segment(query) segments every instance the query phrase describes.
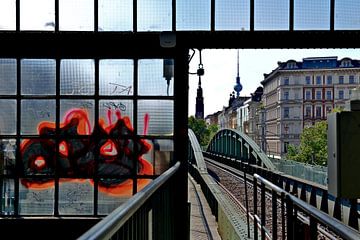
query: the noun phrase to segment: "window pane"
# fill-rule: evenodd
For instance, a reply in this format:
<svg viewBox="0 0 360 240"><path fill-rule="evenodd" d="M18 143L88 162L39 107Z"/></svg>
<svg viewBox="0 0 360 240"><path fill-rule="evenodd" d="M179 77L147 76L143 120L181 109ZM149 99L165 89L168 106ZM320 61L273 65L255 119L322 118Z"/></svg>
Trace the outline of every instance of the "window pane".
<svg viewBox="0 0 360 240"><path fill-rule="evenodd" d="M14 215L15 192L15 187L14 180L5 178L0 184L1 191L0 192L0 199L1 199L5 200L2 202L2 208L0 212L1 215Z"/></svg>
<svg viewBox="0 0 360 240"><path fill-rule="evenodd" d="M0 3L0 30L15 30L16 28L16 0L1 0Z"/></svg>
<svg viewBox="0 0 360 240"><path fill-rule="evenodd" d="M21 134L33 134L35 135L40 134L40 131L43 130L48 123L55 123L55 100L21 100Z"/></svg>
<svg viewBox="0 0 360 240"><path fill-rule="evenodd" d="M16 146L16 140L14 139L0 139L0 175L6 174L10 175L15 173L15 166Z"/></svg>
<svg viewBox="0 0 360 240"><path fill-rule="evenodd" d="M104 128L107 128L114 124L116 125L116 123L120 120L126 122L129 120L129 124L131 125L127 126L132 128L133 122L133 101L131 100L100 100L99 103L99 118L103 120L104 122ZM124 133L129 135L129 131L124 129L117 129L119 130L121 135ZM112 127L111 128L113 133L118 133L118 131ZM120 115L117 114L120 113Z"/></svg>
<svg viewBox="0 0 360 240"><path fill-rule="evenodd" d="M56 61L47 59L26 59L21 61L21 94L28 95L55 95L56 91Z"/></svg>
<svg viewBox="0 0 360 240"><path fill-rule="evenodd" d="M16 94L17 80L17 68L16 59L0 59L0 95L14 95Z"/></svg>
<svg viewBox="0 0 360 240"><path fill-rule="evenodd" d="M167 96L165 95L173 96L173 77L169 82L169 86L167 85L167 81L164 77L164 60L156 59L149 59L151 60L145 59L147 60L139 60L139 77L138 75L139 80L139 84L138 95L148 95ZM168 67L172 69L168 71L173 72L173 65Z"/></svg>
<svg viewBox="0 0 360 240"><path fill-rule="evenodd" d="M344 29L347 30L356 30L360 29L359 13L360 11L360 1L356 0L342 0L340 1L335 1L335 26L334 26L336 30Z"/></svg>
<svg viewBox="0 0 360 240"><path fill-rule="evenodd" d="M169 165L173 158L173 150L174 152L173 140L169 139L150 139L146 141L152 146L151 150L147 153L143 155L143 159L144 159L153 165L154 173L155 174L159 175L166 171L169 167Z"/></svg>
<svg viewBox="0 0 360 240"><path fill-rule="evenodd" d="M246 0L240 0L236 1L230 0L217 0L215 3L215 30L249 30L250 20L250 1Z"/></svg>
<svg viewBox="0 0 360 240"><path fill-rule="evenodd" d="M82 179L60 179L59 190L59 214L89 215L93 215L93 201L94 195L93 197L94 192L92 183L90 185L90 180Z"/></svg>
<svg viewBox="0 0 360 240"><path fill-rule="evenodd" d="M25 186L24 187L24 183L28 183L32 181L32 179L21 179L21 184L19 186L20 197L19 202L19 214L24 215L54 215L54 181L49 182L45 188L39 189L30 189Z"/></svg>
<svg viewBox="0 0 360 240"><path fill-rule="evenodd" d="M94 4L93 0L59 0L59 23L60 21L59 28L60 30L83 31L94 31Z"/></svg>
<svg viewBox="0 0 360 240"><path fill-rule="evenodd" d="M315 1L311 0L295 0L294 7L294 29L301 30L328 30L330 27L330 0L319 0Z"/></svg>
<svg viewBox="0 0 360 240"><path fill-rule="evenodd" d="M122 180L122 186L117 188L107 187L105 183L103 187L100 183L98 195L98 213L101 215L106 215L110 213L129 199L132 195L133 184L133 180L131 179L125 179L127 180ZM107 181L100 179L101 184L106 182Z"/></svg>
<svg viewBox="0 0 360 240"><path fill-rule="evenodd" d="M170 31L172 28L172 0L137 0L137 11L138 25L137 27L138 31Z"/></svg>
<svg viewBox="0 0 360 240"><path fill-rule="evenodd" d="M87 100L60 100L60 117L61 125L63 125L64 132L61 134L70 135L89 135L92 133L94 125L94 100ZM69 128L69 126L74 126L73 128Z"/></svg>
<svg viewBox="0 0 360 240"><path fill-rule="evenodd" d="M99 31L133 31L133 0L121 0L123 1L115 0L99 0Z"/></svg>
<svg viewBox="0 0 360 240"><path fill-rule="evenodd" d="M198 1L190 0L176 0L176 30L210 30L210 0L196 0Z"/></svg>
<svg viewBox="0 0 360 240"><path fill-rule="evenodd" d="M173 118L174 106L173 101L165 100L138 100L138 134L151 135L173 135Z"/></svg>
<svg viewBox="0 0 360 240"><path fill-rule="evenodd" d="M51 31L55 29L55 2L50 0L21 0L20 3L20 30L47 30Z"/></svg>
<svg viewBox="0 0 360 240"><path fill-rule="evenodd" d="M92 60L62 60L60 66L60 93L64 95L94 95L94 90L95 78L94 61Z"/></svg>
<svg viewBox="0 0 360 240"><path fill-rule="evenodd" d="M254 26L256 30L289 30L289 0L255 0L255 26Z"/></svg>
<svg viewBox="0 0 360 240"><path fill-rule="evenodd" d="M16 106L16 100L10 100L0 99L0 110L1 108L0 117L0 135L15 135L16 133Z"/></svg>
<svg viewBox="0 0 360 240"><path fill-rule="evenodd" d="M133 79L134 65L133 60L99 60L99 82L100 80L99 89L99 94L102 95L133 95Z"/></svg>

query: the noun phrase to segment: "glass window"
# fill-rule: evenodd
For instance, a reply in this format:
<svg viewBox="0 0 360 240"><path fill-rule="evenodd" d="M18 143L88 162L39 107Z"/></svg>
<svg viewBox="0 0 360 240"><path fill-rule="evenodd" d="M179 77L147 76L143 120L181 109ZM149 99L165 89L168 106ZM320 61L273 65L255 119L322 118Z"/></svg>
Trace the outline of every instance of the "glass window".
<svg viewBox="0 0 360 240"><path fill-rule="evenodd" d="M250 20L250 1L244 0L239 0L235 1L231 0L223 0L219 1L215 1L215 30L249 30Z"/></svg>
<svg viewBox="0 0 360 240"><path fill-rule="evenodd" d="M0 59L0 95L14 95L16 94L17 86L17 64L16 59Z"/></svg>
<svg viewBox="0 0 360 240"><path fill-rule="evenodd" d="M322 113L321 115L322 107L320 106L316 106L316 117L321 117Z"/></svg>
<svg viewBox="0 0 360 240"><path fill-rule="evenodd" d="M344 84L344 76L339 76L338 81L339 79L339 84Z"/></svg>
<svg viewBox="0 0 360 240"><path fill-rule="evenodd" d="M55 28L55 2L47 0L21 0L20 3L20 30L42 30L53 31Z"/></svg>
<svg viewBox="0 0 360 240"><path fill-rule="evenodd" d="M289 107L284 107L284 118L289 118Z"/></svg>
<svg viewBox="0 0 360 240"><path fill-rule="evenodd" d="M332 107L331 106L327 106L326 109L326 113L330 113L332 111Z"/></svg>
<svg viewBox="0 0 360 240"><path fill-rule="evenodd" d="M331 100L332 98L332 91L328 90L327 90L326 94L326 98L327 100Z"/></svg>
<svg viewBox="0 0 360 240"><path fill-rule="evenodd" d="M211 8L210 0L199 0L195 1L191 0L176 0L176 30L210 30L210 6Z"/></svg>
<svg viewBox="0 0 360 240"><path fill-rule="evenodd" d="M126 60L99 60L99 95L109 95L113 96L124 95L133 95L133 81L134 65L133 60L129 60L125 59Z"/></svg>
<svg viewBox="0 0 360 240"><path fill-rule="evenodd" d="M16 0L1 0L0 3L0 30L16 30Z"/></svg>
<svg viewBox="0 0 360 240"><path fill-rule="evenodd" d="M356 30L360 28L360 24L358 20L360 9L360 1L354 0L343 0L339 1L335 1L335 30Z"/></svg>
<svg viewBox="0 0 360 240"><path fill-rule="evenodd" d="M294 0L294 29L299 30L328 30L330 27L330 0L319 0L315 1L311 0Z"/></svg>
<svg viewBox="0 0 360 240"><path fill-rule="evenodd" d="M284 99L287 100L289 99L289 92L287 91L285 92L284 93Z"/></svg>
<svg viewBox="0 0 360 240"><path fill-rule="evenodd" d="M255 17L254 15L255 21L254 26L255 30L289 30L289 0L255 0Z"/></svg>
<svg viewBox="0 0 360 240"><path fill-rule="evenodd" d="M137 0L137 25L138 23L137 30L140 31L168 31L172 30L172 0Z"/></svg>
<svg viewBox="0 0 360 240"><path fill-rule="evenodd" d="M0 135L15 135L16 133L16 124L17 120L16 115L17 117L16 110L16 100L0 99L0 110L1 108L0 117ZM1 147L1 142L0 144L0 149Z"/></svg>
<svg viewBox="0 0 360 240"><path fill-rule="evenodd" d="M349 78L349 84L354 84L355 83L355 79L354 75L350 75Z"/></svg>
<svg viewBox="0 0 360 240"><path fill-rule="evenodd" d="M99 103L99 116L100 120L104 122L104 127L109 127L114 124L116 124L120 120L126 121L127 122L129 120L128 124L132 129L133 125L133 100L122 100L114 99L112 100L100 100ZM125 131L121 134L125 133L128 134L130 133L124 130Z"/></svg>
<svg viewBox="0 0 360 240"><path fill-rule="evenodd" d="M44 189L32 189L26 188L23 184L19 184L19 188L20 193L27 193L25 194L20 194L19 205L19 214L24 215L54 215L54 200L55 186L54 181L52 181L48 183L47 182L48 188ZM31 183L35 181L32 179L21 179L21 183Z"/></svg>
<svg viewBox="0 0 360 240"><path fill-rule="evenodd" d="M306 81L306 85L310 85L311 83L311 77L310 76L306 76L305 81Z"/></svg>
<svg viewBox="0 0 360 240"><path fill-rule="evenodd" d="M123 0L119 1L115 0L98 0L99 10L99 21L98 25L99 31L133 31L133 0Z"/></svg>
<svg viewBox="0 0 360 240"><path fill-rule="evenodd" d="M75 0L77 1L69 0L59 0L59 29L66 31L94 31L94 0Z"/></svg>
<svg viewBox="0 0 360 240"><path fill-rule="evenodd" d="M309 90L308 89L305 93L305 98L306 100L310 100L311 98L311 91Z"/></svg>
<svg viewBox="0 0 360 240"><path fill-rule="evenodd" d="M285 78L284 81L284 85L289 85L289 78Z"/></svg>
<svg viewBox="0 0 360 240"><path fill-rule="evenodd" d="M322 96L321 92L322 91L316 91L316 100L321 100L321 94Z"/></svg>
<svg viewBox="0 0 360 240"><path fill-rule="evenodd" d="M330 85L332 84L332 77L333 76L329 75L327 77L327 84Z"/></svg>
<svg viewBox="0 0 360 240"><path fill-rule="evenodd" d="M344 99L344 91L343 90L339 90L338 94L339 92L339 99Z"/></svg>
<svg viewBox="0 0 360 240"><path fill-rule="evenodd" d="M55 95L56 89L56 61L49 59L22 59L21 62L21 94L28 95Z"/></svg>
<svg viewBox="0 0 360 240"><path fill-rule="evenodd" d="M322 83L322 81L321 76L316 76L316 83L317 85L321 85Z"/></svg>
<svg viewBox="0 0 360 240"><path fill-rule="evenodd" d="M305 111L305 116L307 117L311 117L311 106L306 106Z"/></svg>

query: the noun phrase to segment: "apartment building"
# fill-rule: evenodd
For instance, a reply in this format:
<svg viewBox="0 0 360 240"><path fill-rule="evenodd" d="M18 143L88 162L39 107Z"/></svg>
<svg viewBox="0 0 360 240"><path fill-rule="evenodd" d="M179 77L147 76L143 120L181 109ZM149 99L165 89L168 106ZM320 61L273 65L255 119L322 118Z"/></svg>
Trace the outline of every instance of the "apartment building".
<svg viewBox="0 0 360 240"><path fill-rule="evenodd" d="M326 120L327 115L334 107L345 108L345 102L350 98L352 90L359 84L360 70L360 61L348 58L339 59L336 57L313 57L311 58L305 58L300 62L293 60L289 60L286 62L278 62L278 67L268 74L264 74L264 80L261 82L264 87L263 102L265 113L265 128L263 131L266 151L270 154L281 156L286 154L288 144L293 144L298 145L300 141L300 136L304 127L312 125L317 121Z"/></svg>

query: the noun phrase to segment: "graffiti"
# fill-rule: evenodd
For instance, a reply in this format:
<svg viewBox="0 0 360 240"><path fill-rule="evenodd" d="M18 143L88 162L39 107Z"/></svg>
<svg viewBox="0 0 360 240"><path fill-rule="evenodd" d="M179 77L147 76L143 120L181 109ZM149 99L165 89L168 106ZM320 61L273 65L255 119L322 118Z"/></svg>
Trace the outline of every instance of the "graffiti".
<svg viewBox="0 0 360 240"><path fill-rule="evenodd" d="M124 104L120 102L121 103L109 102L105 102L107 103L103 103L103 107L107 108L108 109L114 109L114 110L118 109L122 111L126 111L126 105L124 105Z"/></svg>
<svg viewBox="0 0 360 240"><path fill-rule="evenodd" d="M146 153L151 149L151 145L144 140L136 137L129 118L126 116L122 117L119 109L114 110L107 109L108 122L106 123L104 119L99 119L99 123L95 126L93 132L88 117L88 112L84 109L73 109L68 111L59 126L58 133L56 133L56 126L54 122L41 122L38 126L38 131L41 136L47 136L47 138L26 139L22 141L20 148L22 159L22 168L24 174L29 178L23 179L21 182L25 187L42 189L54 186L54 180L47 177L56 174L60 177L63 177L60 182L73 181L85 181L86 177L92 179L95 175L99 177L98 185L100 191L110 194L120 195L132 193L132 180L125 180L135 173L139 175L153 175L153 165L141 156ZM138 179L138 190L150 181L146 179ZM70 178L84 177L84 180L75 180ZM115 114L117 120L112 122L112 115ZM144 118L148 125L149 118L148 114ZM43 178L31 178L32 176L43 176ZM59 139L57 140L48 137L55 136Z"/></svg>
<svg viewBox="0 0 360 240"><path fill-rule="evenodd" d="M114 93L121 94L125 92L126 93L127 91L127 95L129 95L131 91L132 86L127 86L119 84L109 82L111 83L108 84L114 86L113 89L113 90L111 94L116 94Z"/></svg>

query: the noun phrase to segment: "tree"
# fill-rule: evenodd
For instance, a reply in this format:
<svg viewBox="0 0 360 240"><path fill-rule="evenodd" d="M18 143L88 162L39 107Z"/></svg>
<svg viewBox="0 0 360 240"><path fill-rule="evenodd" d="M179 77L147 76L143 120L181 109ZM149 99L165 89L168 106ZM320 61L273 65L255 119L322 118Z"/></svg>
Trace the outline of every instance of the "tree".
<svg viewBox="0 0 360 240"><path fill-rule="evenodd" d="M303 132L301 135L299 148L293 145L289 145L289 150L287 156L289 159L297 161L311 164L316 165L320 165L324 166L327 165L327 121L321 121L312 126L304 128Z"/></svg>
<svg viewBox="0 0 360 240"><path fill-rule="evenodd" d="M201 146L207 146L211 139L218 130L218 129L217 125L211 124L212 125L207 125L204 119L197 119L193 116L190 116L188 119L188 127L193 130Z"/></svg>

